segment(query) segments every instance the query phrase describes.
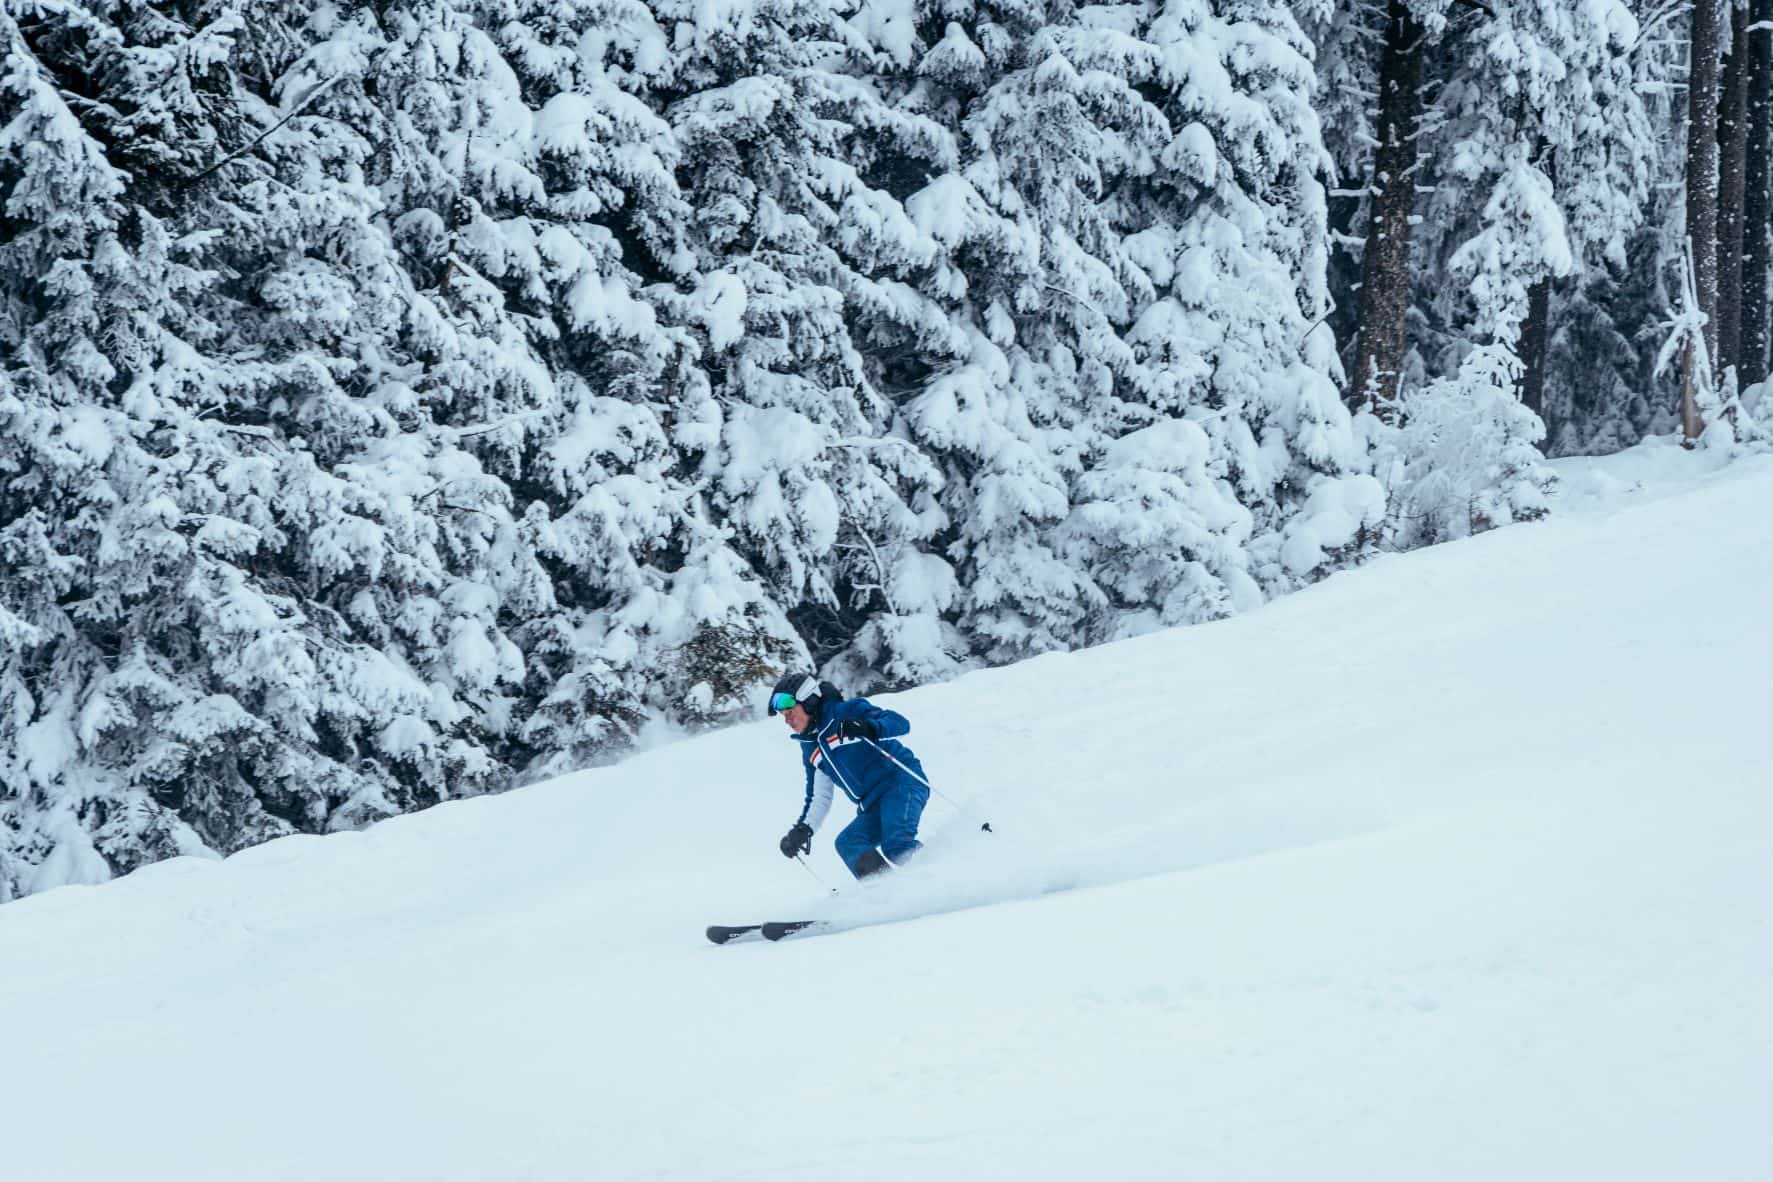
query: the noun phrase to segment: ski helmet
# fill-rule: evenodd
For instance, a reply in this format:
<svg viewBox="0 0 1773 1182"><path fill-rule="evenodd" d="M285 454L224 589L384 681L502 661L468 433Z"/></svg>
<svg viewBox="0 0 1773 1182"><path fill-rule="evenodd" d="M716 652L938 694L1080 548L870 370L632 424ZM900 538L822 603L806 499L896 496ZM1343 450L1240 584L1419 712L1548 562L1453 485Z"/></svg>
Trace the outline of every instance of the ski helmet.
<svg viewBox="0 0 1773 1182"><path fill-rule="evenodd" d="M798 705L815 717L826 700L840 700L842 695L829 683L820 681L811 673L791 672L784 675L776 682L769 699L768 714L772 716Z"/></svg>

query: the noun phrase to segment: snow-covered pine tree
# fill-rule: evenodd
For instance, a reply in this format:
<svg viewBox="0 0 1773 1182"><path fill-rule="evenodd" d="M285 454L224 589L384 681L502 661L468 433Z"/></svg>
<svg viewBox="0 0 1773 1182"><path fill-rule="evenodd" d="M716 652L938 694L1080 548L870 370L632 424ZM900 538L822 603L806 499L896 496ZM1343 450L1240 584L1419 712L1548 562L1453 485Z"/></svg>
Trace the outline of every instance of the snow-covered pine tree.
<svg viewBox="0 0 1773 1182"><path fill-rule="evenodd" d="M697 217L697 287L672 303L678 315L695 324L721 414L717 437L700 457L699 485L713 515L788 612L817 659L842 665L851 684L908 683L953 669L957 646L939 622L956 591L951 573L919 547L944 522L933 498L939 474L911 442L890 431L892 410L860 345L890 328L928 348L953 351L945 325L900 278L929 269L936 245L907 218L897 196L873 185L858 171L854 135L907 124L841 75L848 33L830 6L817 0L761 0L712 8L671 1L654 9L674 29L675 73L653 91L677 137L680 184Z"/></svg>
<svg viewBox="0 0 1773 1182"><path fill-rule="evenodd" d="M310 353L278 365L235 334L223 229L252 197L219 168L267 118L226 68L245 24L236 5L203 5L203 24L139 4L92 8L45 4L8 26L4 151L10 398L4 403L8 500L0 516L12 572L6 591L33 632L8 652L5 750L17 752L4 893L102 877L178 851L229 850L296 828L314 828L352 800L379 816L411 802L394 775L365 773L339 756L351 732L401 724L425 705L425 687L377 651L341 638L314 592L320 571L292 560L290 492L314 484L314 459L269 425L281 402L326 371ZM336 502L313 518L312 542L324 548L326 526L350 538L362 523Z"/></svg>
<svg viewBox="0 0 1773 1182"><path fill-rule="evenodd" d="M1400 522L1394 540L1402 548L1461 538L1514 522L1533 520L1546 515L1547 478L1537 446L1544 426L1520 400L1521 363L1513 350L1495 343L1470 348L1455 373L1430 381L1406 394L1400 426L1380 437L1395 448L1402 474L1397 493ZM1392 458L1382 449L1382 462Z"/></svg>
<svg viewBox="0 0 1773 1182"><path fill-rule="evenodd" d="M1497 374L1519 373L1523 394L1537 402L1544 385L1552 286L1584 265L1624 268L1626 241L1641 215L1654 145L1631 58L1640 28L1623 0L1578 6L1504 2L1454 14L1436 47L1434 73L1441 81L1429 122L1435 139L1428 198L1421 204L1419 302L1430 365L1440 373L1411 413L1432 418L1450 415L1444 428L1425 423L1411 438L1439 438L1467 419L1468 409L1455 405L1462 386L1504 420L1472 437L1512 448L1543 433L1495 395ZM1520 487L1470 488L1465 501L1539 514L1546 473L1513 454L1473 458L1460 469L1476 480L1524 480ZM1399 538L1436 539L1493 520L1488 512L1435 522L1416 501L1418 478L1444 485L1448 474L1406 453L1396 500L1407 524ZM1504 349L1522 364L1470 354L1478 346ZM1443 491L1431 499L1444 506L1461 502Z"/></svg>
<svg viewBox="0 0 1773 1182"><path fill-rule="evenodd" d="M120 375L105 346L133 355L147 350L135 319L110 320L106 284L127 281L128 256L118 240L131 211L124 200L128 179L79 120L60 79L94 75L117 30L84 9L44 7L20 22L10 5L0 13L0 294L0 356L0 613L0 902L43 886L103 880L111 870L97 846L98 832L133 811L159 812L145 794L131 794L98 769L79 767L86 686L105 674L105 657L85 635L89 618L115 632L115 611L90 608L92 560L132 488L107 478L112 465L131 476L146 466L125 411L85 392L108 393ZM200 837L176 821L139 843L145 859L203 847ZM94 741L108 718L102 708L84 737Z"/></svg>
<svg viewBox="0 0 1773 1182"><path fill-rule="evenodd" d="M733 553L697 497L697 466L715 445L721 416L698 358L695 325L672 319L671 285L694 286L693 213L677 184L677 149L670 128L641 96L670 78L666 36L645 6L620 0L486 0L474 10L490 41L482 54L499 63L472 90L481 113L456 135L449 161L463 193L451 208L454 227L427 226L422 264L454 286L468 275L483 283L521 335L535 378L477 412L493 429L468 431L468 447L507 484L520 508L520 545L510 554L523 602L513 605L513 635L528 659L527 712L507 757L533 774L577 766L622 747L648 717L708 724L749 706L748 691L795 651L785 615Z"/></svg>
<svg viewBox="0 0 1773 1182"><path fill-rule="evenodd" d="M1113 439L1080 482L1072 536L1088 540L1088 569L1116 598L1115 633L1215 618L1303 584L1351 560L1383 513L1383 497L1337 391L1340 370L1323 320L1328 314L1324 139L1310 100L1315 83L1310 45L1286 4L1169 0L1149 6L1135 29L1142 53L1103 37L1091 65L1116 70L1154 103L1162 131L1153 151L1123 178L1118 214L1128 250L1155 291L1125 335L1137 361L1117 405L1098 400L1092 409L1101 436ZM1084 9L1083 30L1112 32L1117 10Z"/></svg>
<svg viewBox="0 0 1773 1182"><path fill-rule="evenodd" d="M506 780L491 746L507 731L524 663L500 625L501 557L518 549L504 490L459 443L468 426L449 414L509 371L508 327L448 311L415 292L383 218L387 198L372 174L401 162L423 177L424 117L379 118L375 86L394 81L418 23L392 9L260 5L212 4L113 6L108 24L81 8L42 5L10 28L6 117L9 326L18 343L8 437L27 449L8 465L26 473L0 522L20 551L32 644L10 652L38 696L13 698L8 722L31 755L32 831L14 842L32 872L8 871L9 890L120 870L177 850L229 850L283 832L349 825ZM423 76L405 79L415 112L438 95ZM426 26L446 38L460 23L437 8ZM100 87L72 106L65 79ZM58 443L71 428L89 447Z"/></svg>
<svg viewBox="0 0 1773 1182"><path fill-rule="evenodd" d="M1304 5L1319 47L1320 111L1326 115L1326 139L1352 205L1336 213L1352 252L1371 244L1367 207L1382 195L1406 196L1413 293L1392 319L1395 331L1410 317L1410 342L1387 352L1383 369L1415 384L1455 371L1468 348L1487 339L1469 295L1472 276L1451 273L1454 255L1486 229L1482 217L1506 169L1509 146L1526 144L1530 160L1551 182L1579 274L1561 279L1544 272L1526 287L1527 315L1514 347L1522 360L1522 397L1558 424L1558 448L1576 447L1585 436L1630 442L1644 429L1650 368L1643 329L1668 314L1652 297L1661 277L1643 272L1643 261L1660 252L1657 206L1672 190L1656 183L1667 138L1656 131L1678 121L1667 109L1669 79L1663 52L1671 6L1610 2L1576 5L1391 0L1384 13L1355 0ZM1410 48L1425 106L1403 153L1373 176L1374 137L1407 142L1382 126L1393 92L1382 92L1384 61ZM1365 287L1351 265L1333 269L1333 284L1343 307L1371 302L1391 286L1369 273L1383 259L1372 257ZM1578 342L1608 342L1603 365L1571 353ZM1404 194L1379 182L1412 165L1412 192ZM1366 363L1364 343L1353 368Z"/></svg>
<svg viewBox="0 0 1773 1182"><path fill-rule="evenodd" d="M1638 3L1636 11L1643 20L1619 63L1630 69L1629 95L1596 103L1583 124L1599 134L1588 141L1597 145L1615 129L1624 133L1602 162L1594 159L1572 177L1574 183L1641 194L1624 217L1591 218L1574 211L1566 220L1584 267L1580 277L1561 285L1552 303L1548 348L1545 414L1551 455L1607 453L1634 444L1648 432L1673 430L1679 374L1657 375L1655 358L1674 303L1671 293L1683 247L1681 174L1685 163L1679 129L1684 119L1686 48L1676 29L1678 10ZM1631 167L1639 156L1640 188L1620 185L1613 170ZM1649 142L1648 152L1628 147L1632 139Z"/></svg>
<svg viewBox="0 0 1773 1182"><path fill-rule="evenodd" d="M279 363L323 364L323 375L286 392L269 427L312 461L294 474L280 508L292 518L292 561L315 574L312 593L340 624L342 641L378 648L420 687L422 710L403 704L392 721L347 730L340 754L392 783L327 815L327 825L352 824L441 797L485 790L509 780L499 750L511 735L526 666L508 626L534 580L506 563L521 549L507 484L472 447L502 427L506 409L530 409L548 395L547 377L526 353L520 327L472 264L468 247L436 267L424 248L433 227L469 210L472 172L461 159L469 131L516 115L491 84L508 73L463 8L438 2L284 9L294 46L269 82L279 108L301 114L258 150L307 202L271 197L256 207L255 231L232 266L252 284L243 316L260 315L247 331Z"/></svg>
<svg viewBox="0 0 1773 1182"><path fill-rule="evenodd" d="M1610 454L1634 444L1647 433L1655 416L1650 393L1654 385L1641 343L1617 316L1652 304L1642 293L1655 284L1653 250L1642 275L1634 271L1630 259L1652 244L1653 235L1637 232L1628 237L1627 265L1617 270L1608 265L1596 266L1553 296L1549 316L1551 327L1546 353L1545 401L1542 415L1547 433L1546 455L1555 456Z"/></svg>
<svg viewBox="0 0 1773 1182"><path fill-rule="evenodd" d="M965 303L955 313L977 344L964 364L937 372L906 411L911 435L946 464L958 530L950 542L968 590L960 621L996 660L1152 626L1211 618L1320 571L1378 509L1377 486L1355 482L1329 494L1313 477L1357 475L1365 465L1326 371L1336 364L1327 343L1306 340L1324 302L1319 132L1309 109L1310 67L1303 40L1284 8L1198 5L1115 8L992 4L864 8L860 22L901 70L899 104L944 122L964 144L959 165L914 196L909 207L941 242ZM1286 522L1318 493L1312 524L1287 532Z"/></svg>
<svg viewBox="0 0 1773 1182"><path fill-rule="evenodd" d="M1122 262L1105 266L1091 251L1109 247L1101 214L1079 202L1080 185L1103 197L1093 155L1107 147L1092 120L1107 91L1094 96L1054 46L1036 39L1071 10L1069 3L904 3L884 0L863 4L851 24L875 53L875 71L895 110L937 130L922 151L900 151L888 162L915 227L936 247L923 287L944 312L943 331L926 333L921 351L893 359L902 430L943 471L942 532L933 540L959 576L952 616L970 651L992 663L1077 644L1102 592L1057 550L1056 532L1070 510L1070 482L1081 468L1082 400L1107 388L1109 357L1127 358L1110 316L1130 311L1122 280L1137 278ZM1030 190L1029 179L1049 167L1053 192ZM1068 225L1074 213L1096 224Z"/></svg>

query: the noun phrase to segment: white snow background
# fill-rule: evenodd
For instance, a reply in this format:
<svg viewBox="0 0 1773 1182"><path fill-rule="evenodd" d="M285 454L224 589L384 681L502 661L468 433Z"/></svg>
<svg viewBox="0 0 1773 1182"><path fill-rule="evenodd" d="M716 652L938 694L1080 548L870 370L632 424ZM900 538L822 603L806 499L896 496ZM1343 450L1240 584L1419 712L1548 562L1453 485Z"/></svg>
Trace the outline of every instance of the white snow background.
<svg viewBox="0 0 1773 1182"><path fill-rule="evenodd" d="M67 887L0 907L0 1175L9 1181L328 1179L841 1180L901 1179L1736 1180L1773 1174L1773 457L1721 469L1658 442L1609 460L1566 462L1556 518L1378 562L1240 618L983 673L891 698L937 786L995 823L986 837L940 800L926 814L927 857L891 883L833 901L773 847L800 806L797 758L778 720L738 727L506 795L448 804L353 835L279 840L220 862L178 858L101 887ZM820 910L884 922L782 944L707 945L704 924L795 917ZM817 872L838 883L834 814L817 840Z"/></svg>

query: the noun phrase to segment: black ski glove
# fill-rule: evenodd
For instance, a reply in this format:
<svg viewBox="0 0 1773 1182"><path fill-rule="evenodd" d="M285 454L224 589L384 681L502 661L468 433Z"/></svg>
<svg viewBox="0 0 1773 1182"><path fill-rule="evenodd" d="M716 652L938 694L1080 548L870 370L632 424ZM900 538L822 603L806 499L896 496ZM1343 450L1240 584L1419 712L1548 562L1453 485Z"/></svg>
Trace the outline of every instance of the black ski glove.
<svg viewBox="0 0 1773 1182"><path fill-rule="evenodd" d="M838 732L843 738L854 739L859 738L871 741L878 739L879 733L875 725L871 722L864 719L842 721L839 726Z"/></svg>
<svg viewBox="0 0 1773 1182"><path fill-rule="evenodd" d="M780 840L779 847L784 857L793 858L800 854L811 852L812 828L804 822L797 822L787 834Z"/></svg>

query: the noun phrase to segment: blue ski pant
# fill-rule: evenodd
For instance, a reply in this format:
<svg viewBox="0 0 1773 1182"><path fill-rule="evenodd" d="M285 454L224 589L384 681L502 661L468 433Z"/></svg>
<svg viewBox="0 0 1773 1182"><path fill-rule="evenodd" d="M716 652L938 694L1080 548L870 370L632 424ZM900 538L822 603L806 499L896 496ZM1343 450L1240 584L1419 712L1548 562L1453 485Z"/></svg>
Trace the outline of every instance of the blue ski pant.
<svg viewBox="0 0 1773 1182"><path fill-rule="evenodd" d="M845 865L854 873L857 857L871 849L878 848L890 863L900 864L922 846L916 838L920 818L929 798L929 789L906 776L901 776L896 783L883 792L835 837L835 847Z"/></svg>

